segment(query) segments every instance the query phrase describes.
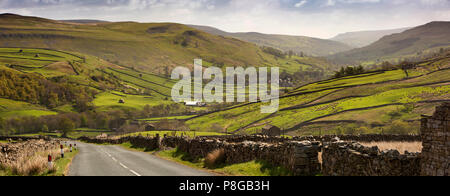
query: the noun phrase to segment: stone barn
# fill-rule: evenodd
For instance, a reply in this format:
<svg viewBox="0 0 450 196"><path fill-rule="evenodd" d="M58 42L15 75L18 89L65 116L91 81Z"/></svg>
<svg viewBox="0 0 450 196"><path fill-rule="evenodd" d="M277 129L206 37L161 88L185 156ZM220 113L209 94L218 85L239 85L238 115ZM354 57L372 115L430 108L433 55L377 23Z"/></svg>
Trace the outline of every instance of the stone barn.
<svg viewBox="0 0 450 196"><path fill-rule="evenodd" d="M275 126L271 125L265 125L267 126L263 127L262 131L262 135L271 136L281 136L282 134L282 133L281 129Z"/></svg>
<svg viewBox="0 0 450 196"><path fill-rule="evenodd" d="M155 131L156 129L155 125L150 123L147 123L145 126L145 131Z"/></svg>

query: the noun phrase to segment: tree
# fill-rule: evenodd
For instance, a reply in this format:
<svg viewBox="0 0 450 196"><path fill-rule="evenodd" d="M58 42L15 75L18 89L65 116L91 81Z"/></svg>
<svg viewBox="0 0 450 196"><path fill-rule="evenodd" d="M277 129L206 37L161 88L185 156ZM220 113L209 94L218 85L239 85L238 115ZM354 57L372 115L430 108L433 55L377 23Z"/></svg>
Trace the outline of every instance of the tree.
<svg viewBox="0 0 450 196"><path fill-rule="evenodd" d="M61 130L63 134L62 137L67 137L67 135L75 129L75 123L70 119L66 117L63 117L59 123L59 127Z"/></svg>
<svg viewBox="0 0 450 196"><path fill-rule="evenodd" d="M409 73L408 71L409 69L413 69L414 68L414 64L406 61L403 61L400 65L402 70L405 72L407 78L409 77Z"/></svg>
<svg viewBox="0 0 450 196"><path fill-rule="evenodd" d="M41 132L45 133L49 132L49 129L47 125L45 124L44 124L41 129Z"/></svg>
<svg viewBox="0 0 450 196"><path fill-rule="evenodd" d="M93 109L94 108L93 104L90 100L89 98L85 97L81 97L78 99L76 99L75 104L74 106L77 111L82 112L88 111Z"/></svg>
<svg viewBox="0 0 450 196"><path fill-rule="evenodd" d="M48 105L50 108L54 108L58 106L59 105L59 101L58 94L54 93L50 93L48 99Z"/></svg>
<svg viewBox="0 0 450 196"><path fill-rule="evenodd" d="M356 73L359 74L361 74L365 72L365 70L363 66L361 65L359 65L356 69Z"/></svg>
<svg viewBox="0 0 450 196"><path fill-rule="evenodd" d="M88 120L85 114L81 114L80 119L81 123L81 127L87 127L88 125Z"/></svg>
<svg viewBox="0 0 450 196"><path fill-rule="evenodd" d="M291 58L294 54L295 53L291 50L289 50L288 53L289 58Z"/></svg>

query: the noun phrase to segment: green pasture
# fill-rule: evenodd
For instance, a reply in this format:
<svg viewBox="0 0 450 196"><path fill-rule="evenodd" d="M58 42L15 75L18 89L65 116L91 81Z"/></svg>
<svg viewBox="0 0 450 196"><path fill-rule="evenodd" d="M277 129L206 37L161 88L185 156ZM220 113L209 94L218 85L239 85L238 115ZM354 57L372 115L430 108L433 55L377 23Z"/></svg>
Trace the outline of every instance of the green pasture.
<svg viewBox="0 0 450 196"><path fill-rule="evenodd" d="M58 113L56 112L47 110L46 108L36 105L31 104L24 102L5 99L0 98L0 117L5 118L17 117L28 116L34 116L36 117L50 115L54 115Z"/></svg>
<svg viewBox="0 0 450 196"><path fill-rule="evenodd" d="M116 108L124 108L137 109L142 110L146 105L153 106L172 103L169 99L169 101L165 101L157 97L144 96L138 95L126 95L122 93L116 92L104 92L97 95L93 102L95 106L101 108L101 109ZM126 102L123 104L118 101L122 99Z"/></svg>
<svg viewBox="0 0 450 196"><path fill-rule="evenodd" d="M153 121L170 120L183 120L191 118L196 116L198 115L190 115L186 116L175 116L163 117L153 118L139 119L139 121Z"/></svg>

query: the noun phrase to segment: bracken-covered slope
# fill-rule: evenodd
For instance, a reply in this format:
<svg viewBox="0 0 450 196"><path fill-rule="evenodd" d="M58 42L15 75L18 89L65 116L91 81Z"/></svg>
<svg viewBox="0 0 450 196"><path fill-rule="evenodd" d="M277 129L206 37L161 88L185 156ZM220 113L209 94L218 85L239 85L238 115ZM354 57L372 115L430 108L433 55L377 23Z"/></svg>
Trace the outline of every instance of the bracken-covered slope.
<svg viewBox="0 0 450 196"><path fill-rule="evenodd" d="M438 50L441 48L445 48L450 47L450 22L432 22L421 26L407 30L401 33L386 36L374 43L366 47L356 49L346 52L340 53L330 57L331 60L345 63L388 60L398 59L404 57L412 57L418 53L430 50Z"/></svg>
<svg viewBox="0 0 450 196"><path fill-rule="evenodd" d="M298 54L303 53L307 55L318 56L325 56L334 54L350 50L355 47L350 47L349 45L335 41L302 36L276 35L265 34L253 32L239 33L231 33L220 30L212 27L204 26L189 25L189 26L212 34L235 38L238 39L257 44L257 45L276 48L287 52L291 50Z"/></svg>
<svg viewBox="0 0 450 196"><path fill-rule="evenodd" d="M128 22L85 24L68 23L33 17L27 17L10 14L2 14L0 18L0 47L17 47L48 48L81 53L99 57L108 61L128 67L132 67L149 72L166 75L168 71L177 66L192 66L194 58L202 58L206 66L216 65L221 66L276 66L285 65L286 61L264 52L254 44L235 39L212 35L180 24L168 23L142 23ZM290 67L303 66L294 61L289 62ZM327 69L327 65L318 65Z"/></svg>

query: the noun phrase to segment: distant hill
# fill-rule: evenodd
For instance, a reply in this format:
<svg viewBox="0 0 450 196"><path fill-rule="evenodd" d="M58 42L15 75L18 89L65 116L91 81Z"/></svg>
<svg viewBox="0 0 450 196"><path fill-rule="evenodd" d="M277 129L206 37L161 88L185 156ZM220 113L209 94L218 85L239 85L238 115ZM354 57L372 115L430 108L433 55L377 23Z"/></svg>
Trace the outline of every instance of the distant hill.
<svg viewBox="0 0 450 196"><path fill-rule="evenodd" d="M297 71L306 66L304 61L299 62L295 59L284 59L265 52L255 44L232 38L219 36L207 33L181 24L169 23L151 23L117 22L90 24L81 24L64 22L34 17L29 17L11 14L2 14L0 18L0 47L16 47L47 48L91 55L96 56L116 64L162 75L167 75L170 70L177 66L192 66L194 58L203 58L205 66L215 65L220 67L229 66L276 66L283 67L287 70ZM330 70L327 64L320 60L320 67L324 70Z"/></svg>
<svg viewBox="0 0 450 196"><path fill-rule="evenodd" d="M411 58L421 53L433 51L435 52L441 48L445 48L450 47L450 22L433 22L410 29L403 32L386 36L374 43L368 46L334 55L329 57L329 59L335 62L344 63L373 62L377 62L385 60L399 60L403 58Z"/></svg>
<svg viewBox="0 0 450 196"><path fill-rule="evenodd" d="M262 46L273 47L282 50L286 52L291 50L299 54L302 52L308 55L317 56L325 56L341 52L350 50L353 48L345 44L336 41L300 36L276 35L265 34L253 32L239 33L231 33L220 30L216 28L205 26L189 25L190 27L198 29L207 32L211 34L223 36L227 37L231 37L256 44Z"/></svg>
<svg viewBox="0 0 450 196"><path fill-rule="evenodd" d="M72 23L85 24L90 24L105 23L109 23L109 21L95 20L84 19L80 19L78 20L59 20L62 22Z"/></svg>
<svg viewBox="0 0 450 196"><path fill-rule="evenodd" d="M369 45L377 41L383 37L385 36L403 32L411 28L401 28L399 29L384 30L374 31L367 31L351 32L340 34L335 37L330 39L331 40L337 41L348 45L357 48L361 48Z"/></svg>

